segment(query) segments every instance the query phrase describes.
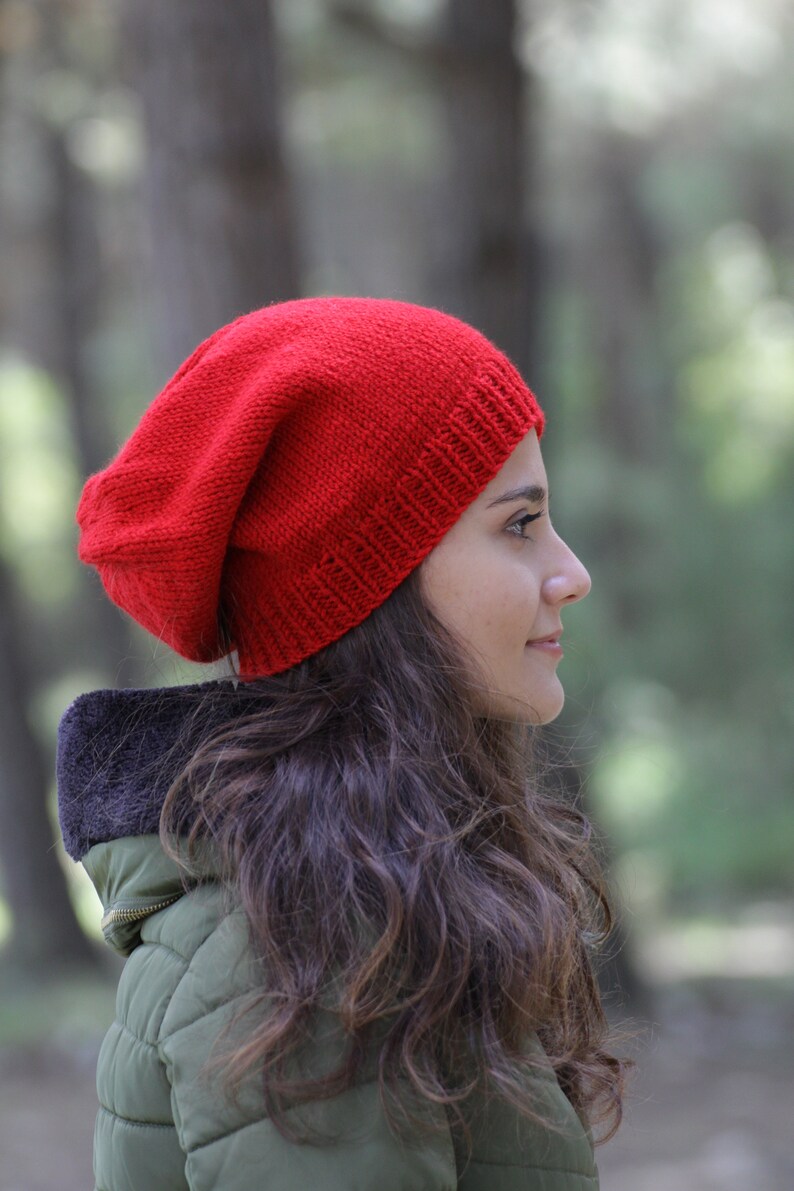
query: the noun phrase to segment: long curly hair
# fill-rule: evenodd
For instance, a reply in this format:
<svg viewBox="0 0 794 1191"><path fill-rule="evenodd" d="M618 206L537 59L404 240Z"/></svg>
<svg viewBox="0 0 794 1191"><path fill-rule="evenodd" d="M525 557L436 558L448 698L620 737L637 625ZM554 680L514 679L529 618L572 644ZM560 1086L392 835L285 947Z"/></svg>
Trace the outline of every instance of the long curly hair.
<svg viewBox="0 0 794 1191"><path fill-rule="evenodd" d="M187 868L204 840L216 850L232 899L243 907L262 976L258 1019L239 1042L211 1060L227 1092L237 1095L245 1077L258 1072L271 1120L285 1137L303 1141L286 1109L335 1096L356 1081L365 1054L375 1046L378 1087L390 1127L431 1129L421 1105L443 1105L470 1142L462 1103L478 1084L508 1099L522 1115L546 1125L526 1078L528 1068L549 1063L583 1122L607 1126L599 1140L612 1136L620 1123L624 1064L605 1049L608 1032L592 960L611 929L610 910L588 820L579 809L553 790L538 728L477 714L479 678L460 646L423 599L418 567L367 619L332 644L287 671L238 684L251 709L207 735L170 786L162 810L159 833L166 852ZM310 1039L314 1012L331 1010L351 1045L333 1071L295 1073L293 1058ZM524 1044L534 1031L546 1057Z"/></svg>

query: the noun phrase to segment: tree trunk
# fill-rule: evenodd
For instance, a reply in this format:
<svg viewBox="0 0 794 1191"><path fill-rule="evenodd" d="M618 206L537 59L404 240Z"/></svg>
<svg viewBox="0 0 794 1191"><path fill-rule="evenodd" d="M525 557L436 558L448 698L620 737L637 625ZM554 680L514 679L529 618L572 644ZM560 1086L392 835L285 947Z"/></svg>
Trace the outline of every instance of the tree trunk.
<svg viewBox="0 0 794 1191"><path fill-rule="evenodd" d="M12 940L3 961L25 974L35 976L62 966L93 965L98 959L74 917L64 874L54 850L52 826L45 807L49 772L27 716L31 695L27 658L22 643L26 638L14 594L12 578L7 565L0 559L0 854L4 891L13 919Z"/></svg>
<svg viewBox="0 0 794 1191"><path fill-rule="evenodd" d="M94 375L86 360L86 348L97 326L101 297L102 268L96 228L98 204L93 182L71 159L63 130L51 129L46 146L55 185L51 219L47 231L52 262L52 340L45 349L69 403L78 467L83 478L105 466L115 447L104 406L98 394ZM94 663L104 664L118 687L141 685L145 681L146 667L135 657L130 625L107 598L94 572L82 567L80 602L84 610L85 650Z"/></svg>
<svg viewBox="0 0 794 1191"><path fill-rule="evenodd" d="M534 119L536 90L533 77L519 61L515 48L518 7L516 0L448 0L438 27L432 32L410 32L353 0L333 0L329 9L339 23L370 40L377 50L385 48L419 62L437 87L446 127L444 158L439 163L427 277L429 300L478 327L504 349L537 387L547 253L532 204L536 141Z"/></svg>
<svg viewBox="0 0 794 1191"><path fill-rule="evenodd" d="M633 1013L650 1011L650 991L633 961L621 915L622 909L614 893L610 891L610 903L614 918L612 931L602 954L596 957L596 969L604 1003L609 1012L625 1010L629 1005ZM582 769L565 745L560 743L566 736L566 714L564 710L555 727L553 736L545 740L550 764L557 779L560 793L564 800L574 805L581 805L588 817L592 817L582 782ZM569 730L574 735L574 727Z"/></svg>
<svg viewBox="0 0 794 1191"><path fill-rule="evenodd" d="M129 49L129 76L141 99L147 145L144 184L151 254L144 281L150 296L159 362L168 373L207 335L233 317L270 302L298 296L299 275L292 203L283 145L278 53L270 4L265 0L238 0L233 4L219 4L214 0L129 0L123 8L122 44Z"/></svg>
<svg viewBox="0 0 794 1191"><path fill-rule="evenodd" d="M656 280L661 254L657 231L641 202L637 187L648 148L620 133L604 133L592 147L590 187L597 219L585 257L582 285L589 298L594 338L594 354L603 368L600 401L602 434L619 464L613 474L614 491L609 529L596 546L603 563L617 579L613 596L616 628L626 635L638 630L646 613L629 582L622 581L622 576L631 576L633 559L646 547L644 529L637 523L633 492L624 490L628 481L669 468L673 451L670 401L671 371L661 339L662 321L657 307ZM665 573L665 560L658 558L660 575Z"/></svg>
<svg viewBox="0 0 794 1191"><path fill-rule="evenodd" d="M34 733L28 714L39 683L79 653L73 641L54 659L41 649L16 587L12 562L0 557L0 862L3 890L12 916L12 935L3 957L6 967L37 978L60 967L95 966L99 958L75 919L64 872L57 858L54 826L48 813L47 795L52 769L52 754ZM92 187L67 153L65 125L42 115L46 106L26 102L26 94L4 85L2 98L27 132L48 187L29 211L22 207L17 196L7 195L2 220L23 261L32 261L29 275L20 277L21 301L11 303L11 289L6 292L8 339L40 366L53 373L68 402L81 411L86 433L76 435L79 466L85 473L100 466L109 451L104 439L84 347L95 327L98 308L98 259ZM61 6L42 0L32 6L41 18L32 27L38 35L28 48L30 74L42 76L55 69L68 69ZM129 653L130 636L114 609L105 607L85 622L93 654L99 661L125 658Z"/></svg>
<svg viewBox="0 0 794 1191"><path fill-rule="evenodd" d="M609 474L613 490L603 535L594 530L588 547L611 579L609 600L616 637L640 631L649 611L632 581L643 551L650 548L638 515L634 484L670 465L673 450L670 405L670 367L660 335L662 320L658 310L656 282L662 250L655 225L642 205L638 186L648 146L622 133L605 131L579 156L577 184L588 189L591 216L573 262L572 285L586 297L593 339L592 356L599 363L598 430L616 464ZM648 1011L652 994L633 964L626 930L619 922L602 975L603 988L622 991L633 1010ZM658 571L662 577L668 570L664 558L658 557ZM658 556L659 544L652 547Z"/></svg>
<svg viewBox="0 0 794 1191"><path fill-rule="evenodd" d="M533 110L534 89L515 52L517 10L515 0L449 0L441 33L441 88L445 106L451 166L444 216L448 260L441 281L446 305L494 339L524 371L531 374L540 309L540 241L527 206L527 182L531 181L535 147L532 123L526 116Z"/></svg>
<svg viewBox="0 0 794 1191"><path fill-rule="evenodd" d="M43 175L42 194L29 210L12 195L7 196L2 215L8 241L17 247L14 295L5 294L7 313L6 333L10 341L39 366L51 373L63 394L72 421L77 471L83 477L105 465L115 445L90 358L90 345L101 321L102 281L101 247L97 229L100 219L95 181L76 163L70 145L70 124L40 104L31 103L23 90L18 96L11 85L4 88L3 99L26 134L30 155ZM65 639L66 648L55 659L30 652L27 667L41 678L89 653L93 663L106 666L119 686L134 686L143 680L143 666L134 660L130 627L102 593L95 574L80 568L79 607L85 611L78 637ZM80 75L84 65L75 61L73 23L77 18L56 0L36 0L38 38L29 48L27 70L34 80L59 73Z"/></svg>

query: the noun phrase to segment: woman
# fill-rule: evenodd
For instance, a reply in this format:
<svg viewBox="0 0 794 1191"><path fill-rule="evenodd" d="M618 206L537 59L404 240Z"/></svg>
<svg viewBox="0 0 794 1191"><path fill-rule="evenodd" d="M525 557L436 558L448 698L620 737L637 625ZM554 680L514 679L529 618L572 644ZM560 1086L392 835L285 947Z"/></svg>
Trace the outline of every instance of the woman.
<svg viewBox="0 0 794 1191"><path fill-rule="evenodd" d="M78 509L81 560L96 566L109 596L146 628L196 663L231 658L232 678L163 690L96 691L82 696L64 713L59 734L59 806L65 846L87 869L104 904L104 937L127 961L118 986L117 1017L99 1052L94 1164L98 1191L290 1189L570 1191L596 1188L591 1125L620 1117L622 1064L609 1054L591 956L609 928L609 914L583 815L544 792L534 751L537 728L560 713L561 610L589 592L589 574L552 528L540 442L545 416L511 363L477 331L438 311L384 299L322 298L279 304L243 316L208 338L179 369L109 466L87 480Z"/></svg>

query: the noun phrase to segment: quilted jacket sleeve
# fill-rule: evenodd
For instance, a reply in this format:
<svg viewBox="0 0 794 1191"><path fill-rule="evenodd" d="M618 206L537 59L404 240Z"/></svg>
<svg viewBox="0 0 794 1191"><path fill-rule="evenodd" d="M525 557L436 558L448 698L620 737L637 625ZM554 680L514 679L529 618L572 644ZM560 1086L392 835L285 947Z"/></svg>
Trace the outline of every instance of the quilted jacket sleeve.
<svg viewBox="0 0 794 1191"><path fill-rule="evenodd" d="M341 1138L331 1146L299 1145L286 1141L267 1118L255 1080L245 1086L237 1106L223 1099L218 1088L198 1076L217 1036L255 985L243 914L218 915L217 893L211 886L198 889L147 921L140 946L129 957L119 985L117 1020L103 1042L97 1074L101 1105L95 1133L95 1171L98 1191L254 1191L301 1191L314 1186L333 1191L451 1191L457 1187L454 1152L448 1131L411 1146L401 1145L388 1130L375 1082L364 1082L320 1106L311 1121Z"/></svg>

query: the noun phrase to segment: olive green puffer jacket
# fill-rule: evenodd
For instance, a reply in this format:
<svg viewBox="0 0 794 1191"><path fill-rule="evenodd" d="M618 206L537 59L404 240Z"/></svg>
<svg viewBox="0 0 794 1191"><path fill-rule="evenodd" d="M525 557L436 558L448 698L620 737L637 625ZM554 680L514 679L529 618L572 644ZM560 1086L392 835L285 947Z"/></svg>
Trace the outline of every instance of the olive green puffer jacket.
<svg viewBox="0 0 794 1191"><path fill-rule="evenodd" d="M206 878L185 894L175 865L164 853L155 831L129 832L130 821L151 827L151 818L127 792L106 823L97 826L96 805L85 821L80 816L81 800L90 802L100 790L109 798L107 783L141 743L129 729L135 718L123 697L142 692L95 692L74 703L64 717L59 742L59 806L67 851L80 856L104 906L102 927L107 943L127 958L118 987L116 1017L101 1046L96 1074L99 1105L93 1144L96 1191L418 1191L594 1191L599 1186L590 1139L550 1069L534 1078L538 1106L559 1125L559 1131L533 1126L501 1100L474 1099L466 1102L474 1149L469 1161L458 1149L439 1106L427 1109L445 1124L442 1134L410 1144L396 1140L387 1126L371 1064L353 1089L318 1105L313 1122L340 1139L331 1145L298 1144L285 1140L268 1119L256 1079L246 1083L236 1108L198 1076L216 1038L257 982L244 912L224 904L223 890L207 860ZM341 1041L330 1014L316 1032L317 1071L339 1058ZM125 723L125 745L106 725L96 695L111 696ZM90 783L81 767L88 754L104 775L101 783ZM95 835L113 836L113 815L127 833L91 842ZM85 851L79 840L86 821L90 827Z"/></svg>

